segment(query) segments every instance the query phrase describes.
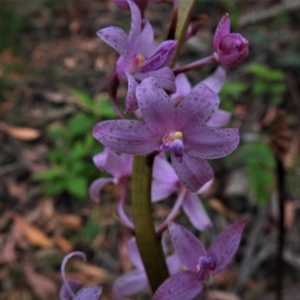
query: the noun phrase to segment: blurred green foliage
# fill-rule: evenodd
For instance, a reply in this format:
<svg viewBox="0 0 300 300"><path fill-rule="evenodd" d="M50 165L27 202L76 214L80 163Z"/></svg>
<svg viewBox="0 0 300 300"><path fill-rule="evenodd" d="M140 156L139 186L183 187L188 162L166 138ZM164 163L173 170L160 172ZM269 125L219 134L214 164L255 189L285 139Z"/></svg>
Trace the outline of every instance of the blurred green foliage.
<svg viewBox="0 0 300 300"><path fill-rule="evenodd" d="M261 142L256 142L239 146L238 153L241 159L245 165L247 170L249 181L250 186L259 204L263 204L269 202L272 193L274 189L274 176L275 160L273 155L269 147L265 143Z"/></svg>
<svg viewBox="0 0 300 300"><path fill-rule="evenodd" d="M99 176L99 172L92 162L92 156L101 151L101 145L92 135L92 127L101 119L110 119L116 117L107 98L101 99L95 101L86 94L77 90L73 90L72 93L75 97L79 105L85 108L85 112L79 112L70 117L67 121L65 125L59 125L55 124L49 127L48 133L55 146L51 148L48 154L49 164L49 168L47 171L33 174L33 180L40 180L44 182L44 192L48 195L57 195L63 192L67 192L77 198L86 198L89 183Z"/></svg>

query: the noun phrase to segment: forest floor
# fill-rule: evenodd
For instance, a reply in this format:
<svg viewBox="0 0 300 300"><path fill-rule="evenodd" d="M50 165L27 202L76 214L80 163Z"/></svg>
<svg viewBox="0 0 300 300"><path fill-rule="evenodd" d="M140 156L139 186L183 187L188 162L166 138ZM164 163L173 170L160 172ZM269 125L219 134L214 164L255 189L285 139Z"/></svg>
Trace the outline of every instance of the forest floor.
<svg viewBox="0 0 300 300"><path fill-rule="evenodd" d="M67 277L83 281L84 285L104 285L102 299L113 299L111 290L114 279L132 268L128 260L126 244L131 235L114 217L117 207L119 191L115 185L109 185L104 189L100 205L93 203L88 196L88 185L97 178L106 175L97 170L92 161L92 156L102 150L101 145L91 136L92 127L96 122L113 117L106 92L106 81L115 64L118 54L96 36L96 32L101 28L113 25L129 30L130 12L121 10L111 1L90 0L86 1L73 0L49 1L2 0L0 14L0 230L0 300L57 299L61 284L60 263L65 255L75 249L87 253L87 263L74 259L68 263ZM206 288L205 300L237 300L276 299L276 289L279 272L283 277L283 300L296 300L300 299L300 161L299 157L300 117L300 34L299 26L300 10L299 1L287 0L242 1L234 0L198 0L195 9L195 15L200 14L205 21L203 27L182 49L179 61L182 65L210 54L214 30L224 13L230 13L233 32L239 32L250 41L250 55L242 64L228 71L228 80L221 93L221 107L232 112L231 127L240 127L241 147L228 158L211 162L216 174L213 186L201 197L214 225L212 229L196 234L207 245L216 235L237 219L246 218L247 222L241 245L235 259L226 270L216 276L213 285ZM279 205L277 191L276 155L284 161L285 187L285 242L283 254L284 264L279 270L277 262ZM157 40L163 41L172 10L171 5L151 3L145 13L154 27ZM215 70L215 64L186 74L194 85ZM161 219L167 215L173 202L172 198L154 205L154 218ZM194 232L187 218L181 213L176 220ZM128 299L151 299L148 290ZM120 88L120 98L125 97L125 85ZM126 209L130 214L130 204Z"/></svg>

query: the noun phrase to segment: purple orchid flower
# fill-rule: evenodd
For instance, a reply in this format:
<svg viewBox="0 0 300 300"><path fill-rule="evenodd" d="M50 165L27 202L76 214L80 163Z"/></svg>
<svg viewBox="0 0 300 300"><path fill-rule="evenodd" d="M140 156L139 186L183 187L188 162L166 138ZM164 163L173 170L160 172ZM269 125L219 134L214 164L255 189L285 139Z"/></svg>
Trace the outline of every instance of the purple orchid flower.
<svg viewBox="0 0 300 300"><path fill-rule="evenodd" d="M245 59L248 55L248 41L241 35L237 33L230 33L230 22L229 15L226 13L222 18L218 25L214 35L213 44L215 52L215 57L218 62L223 65L227 67L234 67Z"/></svg>
<svg viewBox="0 0 300 300"><path fill-rule="evenodd" d="M209 189L213 181L213 179L209 181L196 193L192 193L186 190L186 189L181 183L173 168L166 159L165 155L159 155L155 157L153 169L152 196L152 201L156 202L169 197L173 192L180 193L169 215L163 224L169 222L175 215L180 207L181 205L183 210L194 227L200 231L202 231L212 226L212 223L197 195L203 193ZM160 228L165 226L161 225L158 229L160 232Z"/></svg>
<svg viewBox="0 0 300 300"><path fill-rule="evenodd" d="M128 179L132 172L132 168L133 156L126 154L118 154L106 147L102 152L94 156L93 159L94 163L99 170L105 171L113 176L109 178L100 178L93 181L89 188L89 194L92 200L97 203L100 202L100 192L104 186L110 183L119 184L121 192L120 200L118 206L118 214L123 225L130 229L135 228L132 222L125 213L124 208L128 192Z"/></svg>
<svg viewBox="0 0 300 300"><path fill-rule="evenodd" d="M178 103L190 92L192 88L190 83L187 78L187 76L183 73L179 73L175 78L176 89L176 93L171 94L170 98L175 102L173 103ZM207 85L210 89L216 93L219 93L223 86L226 80L226 73L224 69L220 65L212 75L202 81L197 85L203 84ZM230 119L231 113L221 109L217 109L207 124L207 126L214 127L221 127L225 125Z"/></svg>
<svg viewBox="0 0 300 300"><path fill-rule="evenodd" d="M133 156L126 154L121 154L119 155L110 149L106 147L102 152L94 156L93 159L94 163L99 170L104 171L114 176L110 178L100 178L96 180L90 185L89 192L90 196L92 200L98 203L100 200L100 192L104 186L110 183L118 184L124 177L129 177L132 172L132 166Z"/></svg>
<svg viewBox="0 0 300 300"><path fill-rule="evenodd" d="M149 22L141 19L141 14L135 3L130 0L126 0L130 7L132 18L129 36L120 28L112 26L101 30L97 32L98 36L118 52L120 56L116 64L116 75L120 81L128 81L128 90L126 100L126 113L136 110L138 107L135 91L138 84L137 80L140 81L151 76L157 79L161 87L171 92L175 91L174 75L171 69L167 66L171 61L177 49L177 41L165 41L157 47L154 42L154 37L153 30ZM110 78L113 80L114 76Z"/></svg>
<svg viewBox="0 0 300 300"><path fill-rule="evenodd" d="M63 284L61 288L59 296L61 300L98 300L102 292L102 287L100 286L91 286L83 288L82 289L82 285L81 281L77 280L67 280L65 274L65 266L67 262L70 258L74 256L78 256L81 257L85 262L86 260L86 256L83 252L75 251L65 256L62 263L61 268L61 273L63 281Z"/></svg>
<svg viewBox="0 0 300 300"><path fill-rule="evenodd" d="M149 285L146 273L140 256L135 238L132 238L128 241L127 246L129 257L131 261L136 268L136 269L125 274L121 276L114 282L113 289L115 297L118 299L136 294L144 289ZM180 271L181 267L181 264L176 254L167 256L166 260L169 271L169 273L173 275Z"/></svg>
<svg viewBox="0 0 300 300"><path fill-rule="evenodd" d="M95 125L93 131L94 137L106 146L117 152L138 155L146 154L156 151L171 150L171 161L177 175L186 188L192 192L196 192L208 181L213 178L213 170L205 159L210 159L219 158L227 155L236 149L239 141L239 136L238 129L223 129L207 127L206 124L211 118L218 106L219 102L219 96L206 86L202 84L193 88L189 94L182 100L178 106L175 106L163 89L159 86L154 78L146 78L137 88L137 96L138 102L144 121L132 120L111 120L101 122Z"/></svg>
<svg viewBox="0 0 300 300"><path fill-rule="evenodd" d="M173 222L169 223L169 229L175 250L182 264L186 266L188 270L180 272L170 277L161 285L153 296L152 300L188 300L192 299L201 293L204 287L204 283L208 280L210 276L214 275L222 271L229 264L236 252L240 243L241 237L245 223L245 221L241 220L233 224L217 236L210 247L206 250L202 243L190 232L183 227Z"/></svg>

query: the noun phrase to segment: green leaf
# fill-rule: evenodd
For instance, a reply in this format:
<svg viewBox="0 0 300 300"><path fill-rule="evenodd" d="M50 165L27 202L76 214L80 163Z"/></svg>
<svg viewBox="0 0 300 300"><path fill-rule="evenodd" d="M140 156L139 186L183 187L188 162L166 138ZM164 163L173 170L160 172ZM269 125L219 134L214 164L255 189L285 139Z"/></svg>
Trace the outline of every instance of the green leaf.
<svg viewBox="0 0 300 300"><path fill-rule="evenodd" d="M70 118L67 123L67 128L69 136L74 137L91 133L93 126L95 122L94 118L89 115L84 114L82 113L78 113Z"/></svg>
<svg viewBox="0 0 300 300"><path fill-rule="evenodd" d="M258 64L253 64L249 66L247 70L248 72L249 73L254 75L264 80L269 81L283 81L285 78L285 73L279 70L271 69L266 65L257 63Z"/></svg>
<svg viewBox="0 0 300 300"><path fill-rule="evenodd" d="M90 96L83 92L79 90L73 89L72 88L71 93L74 96L78 103L92 110L93 110L94 106L94 100L90 98Z"/></svg>
<svg viewBox="0 0 300 300"><path fill-rule="evenodd" d="M44 191L46 195L52 196L57 195L64 191L66 187L65 184L64 180L61 178L59 179L53 180L46 183L44 187Z"/></svg>
<svg viewBox="0 0 300 300"><path fill-rule="evenodd" d="M50 169L50 170L42 172L40 172L32 174L31 178L34 180L50 181L61 177L61 174L60 170L56 169Z"/></svg>
<svg viewBox="0 0 300 300"><path fill-rule="evenodd" d="M85 225L82 230L79 238L83 238L87 240L87 242L92 242L100 232L101 228L101 227L98 221L92 218L89 218L87 223Z"/></svg>
<svg viewBox="0 0 300 300"><path fill-rule="evenodd" d="M275 165L275 160L273 155L269 148L266 144L262 143L253 143L251 144L247 144L240 146L239 150L239 154L242 160L245 164L249 178L249 183L252 190L259 204L267 203L270 199L271 194L274 188L274 176L273 176Z"/></svg>
<svg viewBox="0 0 300 300"><path fill-rule="evenodd" d="M98 100L95 105L95 109L94 111L95 115L96 115L104 119L114 119L116 116L109 99L110 98L106 97Z"/></svg>
<svg viewBox="0 0 300 300"><path fill-rule="evenodd" d="M87 196L87 185L88 187L87 181L85 178L81 177L76 177L72 175L71 175L65 179L66 181L66 188L68 192L74 196L79 198L83 198Z"/></svg>

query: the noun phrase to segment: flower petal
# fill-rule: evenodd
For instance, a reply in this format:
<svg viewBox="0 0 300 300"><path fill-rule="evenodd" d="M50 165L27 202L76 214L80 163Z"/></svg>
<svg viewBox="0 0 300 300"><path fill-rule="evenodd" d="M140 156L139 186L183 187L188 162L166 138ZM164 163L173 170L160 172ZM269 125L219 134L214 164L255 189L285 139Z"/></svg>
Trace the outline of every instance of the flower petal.
<svg viewBox="0 0 300 300"><path fill-rule="evenodd" d="M158 139L156 135L148 129L148 128L143 122L134 120L110 120L101 122L95 125L93 129L93 136L97 139L103 144L108 147L117 152L138 155L145 154L153 151L160 143L160 139Z"/></svg>
<svg viewBox="0 0 300 300"><path fill-rule="evenodd" d="M173 275L177 273L181 270L182 265L179 259L177 254L175 253L171 255L170 255L166 258L166 262L168 267L168 270L171 275Z"/></svg>
<svg viewBox="0 0 300 300"><path fill-rule="evenodd" d="M141 67L141 72L147 72L159 69L160 68L167 66L171 61L176 52L177 46L177 41L168 40L161 43L158 47L153 55L147 59L146 60Z"/></svg>
<svg viewBox="0 0 300 300"><path fill-rule="evenodd" d="M171 183L176 184L179 180L174 170L171 165L166 158L166 156L163 152L155 157L153 168L153 178L159 181L167 183Z"/></svg>
<svg viewBox="0 0 300 300"><path fill-rule="evenodd" d="M219 23L214 34L213 42L213 46L216 52L220 39L223 36L230 33L230 22L229 15L226 13L222 18Z"/></svg>
<svg viewBox="0 0 300 300"><path fill-rule="evenodd" d="M129 56L132 56L134 54L136 54L136 43L138 40L139 35L141 31L141 27L142 23L140 10L134 2L130 0L127 0L128 3L130 7L131 13L131 23L130 32L128 38L128 43L130 50L129 52Z"/></svg>
<svg viewBox="0 0 300 300"><path fill-rule="evenodd" d="M63 284L60 290L59 296L60 300L70 300L73 296L73 294L70 294L69 288L70 287L74 294L80 289L82 288L82 282L78 280L68 280L68 288L67 285L65 283Z"/></svg>
<svg viewBox="0 0 300 300"><path fill-rule="evenodd" d="M225 125L229 120L231 115L231 113L227 111L219 109L218 108L206 125L210 127L221 127Z"/></svg>
<svg viewBox="0 0 300 300"><path fill-rule="evenodd" d="M130 175L132 170L132 156L130 155L125 154L119 155L106 146L103 151L93 157L94 164L102 171L105 171L112 175L113 177L117 179L123 176Z"/></svg>
<svg viewBox="0 0 300 300"><path fill-rule="evenodd" d="M204 285L196 280L196 273L188 271L183 271L172 276L167 279L158 289L155 293L152 299L153 300L191 300L202 292Z"/></svg>
<svg viewBox="0 0 300 300"><path fill-rule="evenodd" d="M207 159L213 159L223 157L229 154L234 151L237 147L239 143L239 133L238 129L234 128L226 129L220 129L201 126L194 126L196 127L191 127L183 132L185 149L191 155Z"/></svg>
<svg viewBox="0 0 300 300"><path fill-rule="evenodd" d="M211 117L215 112L219 104L219 96L210 89L204 84L201 84L194 87L191 91L180 103L176 108L177 110L177 123L181 132L186 127L193 127L197 125L203 125L207 123Z"/></svg>
<svg viewBox="0 0 300 300"><path fill-rule="evenodd" d="M176 173L180 180L187 189L192 192L196 192L207 182L212 179L214 174L212 169L208 163L203 159L190 155L184 150L181 163L179 162L177 157L171 151L171 158L172 164Z"/></svg>
<svg viewBox="0 0 300 300"><path fill-rule="evenodd" d="M187 77L184 73L180 73L175 77L176 91L175 93L170 96L171 100L174 100L179 97L184 97L190 92L192 88L190 83Z"/></svg>
<svg viewBox="0 0 300 300"><path fill-rule="evenodd" d="M226 79L226 72L224 68L220 66L219 66L212 75L200 82L200 84L204 84L216 93L219 93L225 83Z"/></svg>
<svg viewBox="0 0 300 300"><path fill-rule="evenodd" d="M100 38L114 49L120 54L127 59L128 55L128 37L126 33L120 28L119 27L111 26L112 27L105 28L98 31L97 34Z"/></svg>
<svg viewBox="0 0 300 300"><path fill-rule="evenodd" d="M139 252L137 245L137 243L135 238L131 238L127 243L127 248L129 257L131 261L134 265L136 268L141 269L143 270L144 268Z"/></svg>
<svg viewBox="0 0 300 300"><path fill-rule="evenodd" d="M166 90L171 92L175 92L176 88L174 80L175 77L173 72L169 67L165 67L158 70L146 72L144 73L138 73L134 75L137 79L141 81L145 79L150 77L154 77L161 87Z"/></svg>
<svg viewBox="0 0 300 300"><path fill-rule="evenodd" d="M138 49L138 52L144 55L145 59L151 56L156 52L157 46L154 41L154 33L151 25L149 21L147 20L143 20L144 26L142 30L136 45L136 49Z"/></svg>
<svg viewBox="0 0 300 300"><path fill-rule="evenodd" d="M158 84L155 78L151 77L144 80L142 82L137 88L136 93L140 110L147 126L155 133L160 134L159 139L161 140L166 133L166 131L171 129L174 123L175 119L175 106L166 93Z"/></svg>
<svg viewBox="0 0 300 300"><path fill-rule="evenodd" d="M212 244L209 248L207 252L209 256L214 256L217 260L217 264L216 268L213 273L213 275L221 271L229 264L236 252L240 243L241 238L245 223L245 220L240 220L230 226L216 237Z"/></svg>
<svg viewBox="0 0 300 300"><path fill-rule="evenodd" d="M138 104L136 96L136 89L138 85L137 81L135 79L132 75L127 72L125 72L125 73L127 77L128 85L128 89L126 99L126 108L125 113L128 113L136 110L137 108L138 110Z"/></svg>
<svg viewBox="0 0 300 300"><path fill-rule="evenodd" d="M119 277L114 283L113 288L114 294L117 299L120 299L127 296L130 296L141 291L142 290L147 287L148 283L148 280L146 274L144 270L134 270L132 271L127 273Z"/></svg>
<svg viewBox="0 0 300 300"><path fill-rule="evenodd" d="M103 187L109 183L115 183L114 178L100 178L92 182L89 188L89 193L90 197L94 202L99 203L100 201L100 193Z"/></svg>
<svg viewBox="0 0 300 300"><path fill-rule="evenodd" d="M193 272L197 272L197 267L198 261L200 256L206 256L206 251L202 243L190 232L182 226L170 221L169 226L169 231L171 236L173 245L178 256L182 264L186 266L189 270Z"/></svg>
<svg viewBox="0 0 300 300"><path fill-rule="evenodd" d="M163 182L157 180L153 180L151 188L151 196L152 202L156 202L164 199L168 197L173 193L177 191L177 187L173 183L169 183Z"/></svg>
<svg viewBox="0 0 300 300"><path fill-rule="evenodd" d="M185 213L188 217L188 218L195 228L199 230L199 231L203 231L206 229L211 227L212 225L211 221L206 212L202 204L200 199L196 196L198 195L188 192L183 202L182 207Z"/></svg>
<svg viewBox="0 0 300 300"><path fill-rule="evenodd" d="M91 286L83 288L77 292L74 298L71 299L73 300L98 300L102 292L102 287L98 286Z"/></svg>

